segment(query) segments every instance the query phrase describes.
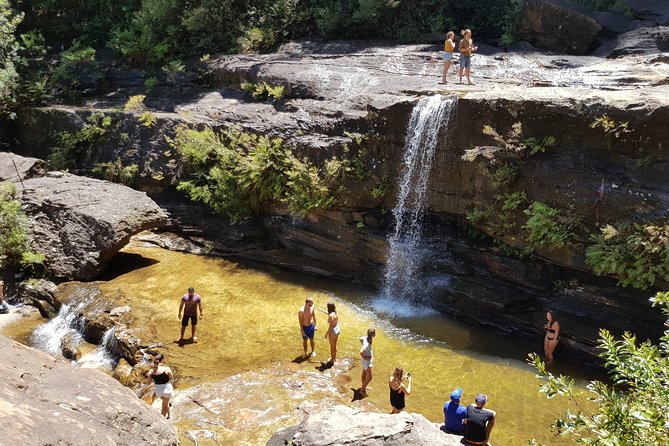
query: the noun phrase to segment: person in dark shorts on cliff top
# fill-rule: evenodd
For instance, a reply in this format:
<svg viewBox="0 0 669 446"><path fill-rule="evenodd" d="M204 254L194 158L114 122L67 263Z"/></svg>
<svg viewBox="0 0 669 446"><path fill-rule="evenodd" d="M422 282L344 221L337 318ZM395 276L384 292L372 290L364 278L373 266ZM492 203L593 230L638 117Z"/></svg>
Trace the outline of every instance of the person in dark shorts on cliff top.
<svg viewBox="0 0 669 446"><path fill-rule="evenodd" d="M478 394L475 399L475 403L467 407L467 412L465 420L464 439L465 443L470 445L479 446L487 445L489 441L490 435L493 428L496 414L494 411L483 408L487 402L487 396L483 394Z"/></svg>
<svg viewBox="0 0 669 446"><path fill-rule="evenodd" d="M185 331L190 319L192 334L192 341L196 343L198 339L196 336L196 330L198 319L198 309L199 311L199 319L202 320L203 316L203 311L202 298L194 292L194 287L188 288L188 293L182 296L179 308L178 318L182 320L182 324L180 337L178 341L179 342L183 341ZM183 313L183 319L182 316L182 311Z"/></svg>

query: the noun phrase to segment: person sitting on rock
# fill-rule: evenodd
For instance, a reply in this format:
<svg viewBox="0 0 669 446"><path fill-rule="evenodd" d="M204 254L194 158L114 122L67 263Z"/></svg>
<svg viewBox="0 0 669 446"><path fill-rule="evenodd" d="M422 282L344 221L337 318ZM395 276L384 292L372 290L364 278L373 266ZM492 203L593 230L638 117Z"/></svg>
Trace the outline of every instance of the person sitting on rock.
<svg viewBox="0 0 669 446"><path fill-rule="evenodd" d="M0 314L4 314L9 312L9 307L4 297L4 281L0 280Z"/></svg>
<svg viewBox="0 0 669 446"><path fill-rule="evenodd" d="M462 435L464 431L464 426L463 421L467 413L467 408L460 404L462 393L462 389L458 387L450 394L450 400L444 404L444 412L445 420L444 429L448 432Z"/></svg>
<svg viewBox="0 0 669 446"><path fill-rule="evenodd" d="M467 413L464 421L465 425L464 434L464 441L468 444L476 446L482 446L488 444L491 432L493 428L496 414L494 411L484 408L488 398L485 394L478 394L475 399L475 403L467 407Z"/></svg>

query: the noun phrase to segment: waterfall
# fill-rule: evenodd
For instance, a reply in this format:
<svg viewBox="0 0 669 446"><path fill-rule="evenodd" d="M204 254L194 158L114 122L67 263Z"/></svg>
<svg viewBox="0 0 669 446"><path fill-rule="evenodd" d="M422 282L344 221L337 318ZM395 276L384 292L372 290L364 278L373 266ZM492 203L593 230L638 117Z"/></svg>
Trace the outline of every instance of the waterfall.
<svg viewBox="0 0 669 446"><path fill-rule="evenodd" d="M433 160L439 141L440 129L447 129L457 102L455 98L446 98L437 94L420 100L413 110L408 125L404 149L403 170L400 180L397 203L393 210L395 225L394 230L389 239L389 255L384 274L384 285L380 296L373 304L378 310L395 314L402 313L402 307L397 303L418 303L422 286L417 276L424 254L421 249L421 238L426 202L427 187Z"/></svg>
<svg viewBox="0 0 669 446"><path fill-rule="evenodd" d="M91 297L79 299L77 304L73 306L65 304L62 305L58 314L46 323L36 328L31 337L31 345L52 355L61 355L61 349L63 340L66 336L71 335L80 338L81 323L78 317L84 308L91 303Z"/></svg>
<svg viewBox="0 0 669 446"><path fill-rule="evenodd" d="M77 361L77 365L83 368L103 368L113 370L118 362L119 358L115 352L117 351L117 342L115 336L116 326L115 326L105 332L100 345L96 349L96 350L83 356Z"/></svg>
<svg viewBox="0 0 669 446"><path fill-rule="evenodd" d="M29 343L34 347L55 356L61 356L63 343L65 337L72 337L74 344L83 343L83 319L79 316L87 311L91 311L96 305L96 294L85 288L76 289L72 300L77 304L63 304L58 314L52 319L35 329ZM83 367L112 369L118 361L118 357L113 353L116 349L114 335L115 327L106 332L100 345L94 351L83 356L76 363Z"/></svg>

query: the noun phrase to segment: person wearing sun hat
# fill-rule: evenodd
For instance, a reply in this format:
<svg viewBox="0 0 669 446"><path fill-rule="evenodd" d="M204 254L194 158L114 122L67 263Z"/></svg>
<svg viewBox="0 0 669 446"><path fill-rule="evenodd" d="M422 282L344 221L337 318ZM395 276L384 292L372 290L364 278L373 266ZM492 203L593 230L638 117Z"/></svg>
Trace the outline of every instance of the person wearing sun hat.
<svg viewBox="0 0 669 446"><path fill-rule="evenodd" d="M480 446L487 445L493 428L496 414L494 411L484 408L488 398L485 394L479 393L475 399L475 403L467 407L467 414L464 420L465 425L464 436L464 442L471 445Z"/></svg>
<svg viewBox="0 0 669 446"><path fill-rule="evenodd" d="M445 420L444 429L445 431L457 434L462 434L464 430L463 420L467 413L467 407L460 405L460 402L462 394L462 389L458 386L450 395L450 400L444 404L444 412Z"/></svg>

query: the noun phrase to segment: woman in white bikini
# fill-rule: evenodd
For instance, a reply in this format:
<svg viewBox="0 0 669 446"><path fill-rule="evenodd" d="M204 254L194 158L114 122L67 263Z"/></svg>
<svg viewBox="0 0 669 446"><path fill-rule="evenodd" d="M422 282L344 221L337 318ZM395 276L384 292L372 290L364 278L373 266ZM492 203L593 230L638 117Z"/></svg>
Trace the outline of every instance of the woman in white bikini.
<svg viewBox="0 0 669 446"><path fill-rule="evenodd" d="M370 327L367 331L367 336L359 338L362 345L360 352L362 369L361 381L362 380L360 392L363 396L366 395L366 390L368 385L372 379L373 355L372 346L372 342L375 335L375 329Z"/></svg>
<svg viewBox="0 0 669 446"><path fill-rule="evenodd" d="M325 334L325 339L329 339L331 353L330 358L327 362L328 363L334 364L336 360L337 350L337 345L338 337L340 333L340 328L338 322L338 313L337 315L335 304L331 302L327 302L328 324L328 329Z"/></svg>
<svg viewBox="0 0 669 446"><path fill-rule="evenodd" d="M162 406L161 413L166 419L170 419L170 399L173 392L172 382L174 378L170 368L162 364L164 357L162 354L158 354L154 359L153 367L149 371L147 375L147 385L153 381L155 384L155 395L162 399Z"/></svg>

